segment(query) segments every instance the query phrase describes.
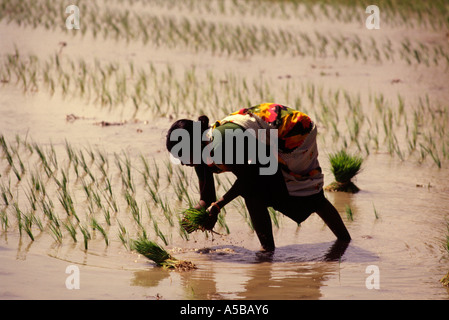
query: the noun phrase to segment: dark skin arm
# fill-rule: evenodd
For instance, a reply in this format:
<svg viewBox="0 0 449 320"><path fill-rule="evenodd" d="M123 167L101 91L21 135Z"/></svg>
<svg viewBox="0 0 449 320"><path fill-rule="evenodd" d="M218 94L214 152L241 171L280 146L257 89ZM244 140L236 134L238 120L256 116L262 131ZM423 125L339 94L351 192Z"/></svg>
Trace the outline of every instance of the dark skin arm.
<svg viewBox="0 0 449 320"><path fill-rule="evenodd" d="M205 164L201 164L196 166L195 167L195 171L198 177L199 182L200 198L199 202L195 207L196 209L207 208L210 214L210 220L206 227L206 229L212 230L216 222L220 210L227 204L243 193L243 187L238 178L233 185L221 198L217 200L213 175L214 173L212 169ZM234 166L231 171L235 173L239 172L244 168L239 168L242 166Z"/></svg>
<svg viewBox="0 0 449 320"><path fill-rule="evenodd" d="M243 190L242 191L242 186L239 182L238 179L232 186L219 200L215 202L221 210L221 208L222 208L237 197L241 195ZM216 208L216 205L212 207Z"/></svg>
<svg viewBox="0 0 449 320"><path fill-rule="evenodd" d="M214 202L221 208L233 200L243 192L243 187L241 183L240 184L238 178L231 188L221 198L217 200L214 181L213 172L211 168L204 164L199 165L195 166L195 170L198 177L199 183L200 195L200 199L199 203L194 207L198 209L202 207L205 208L209 208ZM238 176L242 172L246 169L242 166L237 166L239 165L230 167L230 171ZM218 214L215 210L219 208L213 207L216 209L212 212Z"/></svg>
<svg viewBox="0 0 449 320"><path fill-rule="evenodd" d="M205 227L210 230L213 229L214 226L217 220L218 215L221 209L222 208L237 197L242 194L242 187L241 183L237 180L227 192L219 199L208 207L209 214L211 218L209 222Z"/></svg>
<svg viewBox="0 0 449 320"><path fill-rule="evenodd" d="M211 169L205 164L201 164L194 167L199 180L200 199L199 203L194 207L197 209L202 208L207 208L216 200L216 196L214 180L213 173Z"/></svg>
<svg viewBox="0 0 449 320"><path fill-rule="evenodd" d="M217 220L218 215L221 209L222 208L237 197L242 195L244 191L245 185L238 176L243 176L244 172L248 172L248 166L242 165L235 165L233 166L228 166L228 169L236 175L237 179L228 191L220 198L216 201L212 201L209 203L201 202L208 205L206 206L210 216L210 222L205 226L207 230L212 230ZM209 186L211 184L206 184Z"/></svg>
<svg viewBox="0 0 449 320"><path fill-rule="evenodd" d="M230 202L238 196L241 196L245 198L245 202L249 212L253 226L264 250L267 251L273 251L275 246L273 237L270 217L267 208L267 204L256 194L252 194L260 189L259 167L255 165L234 165L232 166L228 166L231 172L235 174L237 178L231 188L216 202L211 205L208 210L210 214L210 218L208 222L204 227L209 230L212 230L217 220L218 214L221 208ZM279 191L283 193L278 186L275 191ZM271 177L266 177L269 181ZM271 183L274 185L279 185L275 183ZM278 178L282 178L282 176L278 176Z"/></svg>

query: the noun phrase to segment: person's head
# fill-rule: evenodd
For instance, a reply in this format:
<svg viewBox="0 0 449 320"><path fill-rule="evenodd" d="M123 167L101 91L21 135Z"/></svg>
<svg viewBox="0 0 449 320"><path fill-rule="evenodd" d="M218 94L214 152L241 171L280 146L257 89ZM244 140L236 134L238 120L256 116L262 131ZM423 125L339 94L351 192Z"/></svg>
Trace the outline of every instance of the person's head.
<svg viewBox="0 0 449 320"><path fill-rule="evenodd" d="M194 152L200 152L205 144L202 138L204 133L209 127L209 120L207 116L203 115L196 121L185 119L181 119L174 122L168 131L166 138L166 148L172 155L174 157L180 160L183 165L192 166L199 163L194 163Z"/></svg>

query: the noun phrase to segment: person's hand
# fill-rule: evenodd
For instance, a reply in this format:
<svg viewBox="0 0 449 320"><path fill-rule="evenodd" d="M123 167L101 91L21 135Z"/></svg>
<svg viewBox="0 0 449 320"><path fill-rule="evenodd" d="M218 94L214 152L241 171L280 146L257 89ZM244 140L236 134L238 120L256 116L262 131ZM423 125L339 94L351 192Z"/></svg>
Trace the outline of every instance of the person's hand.
<svg viewBox="0 0 449 320"><path fill-rule="evenodd" d="M213 204L207 209L208 214L209 212L209 217L207 221L204 226L205 229L208 230L212 230L214 227L217 221L219 212L221 208L215 203L211 203Z"/></svg>
<svg viewBox="0 0 449 320"><path fill-rule="evenodd" d="M210 215L214 216L218 216L219 213L221 209L217 202L213 202L207 210L208 211Z"/></svg>

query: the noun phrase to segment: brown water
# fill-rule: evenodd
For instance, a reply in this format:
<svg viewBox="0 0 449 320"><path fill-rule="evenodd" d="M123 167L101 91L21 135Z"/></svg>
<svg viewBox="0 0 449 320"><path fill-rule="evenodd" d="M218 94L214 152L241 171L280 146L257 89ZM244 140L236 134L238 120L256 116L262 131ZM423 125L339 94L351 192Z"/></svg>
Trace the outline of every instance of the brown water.
<svg viewBox="0 0 449 320"><path fill-rule="evenodd" d="M237 206L228 206L225 218L231 233L206 237L203 233L193 234L189 241L182 240L175 229L162 225L171 236L168 247L177 258L193 261L199 269L181 273L157 268L149 260L125 248L116 236L117 223L112 223L108 247L99 233L95 233L86 252L80 240L75 245L67 236L60 245L46 232L38 233L34 242L11 226L6 233L0 229L0 299L321 299L449 299L449 291L438 282L449 270L449 256L443 247L449 219L449 173L446 160L440 169L430 161L419 164L413 157L403 162L382 149L378 152L370 152L355 182L362 190L357 194L325 193L340 212L353 239L348 246L341 246L317 215L313 215L299 227L286 217L280 217L280 227L273 226L277 248L273 256L260 255L258 239L241 216ZM247 78L249 82L258 77L263 77L274 84L271 92L282 102L286 76L295 84L314 83L330 90L343 89L367 99L371 93L381 93L394 100L398 93L407 98L407 108L427 93L434 102L446 103L448 96L447 72L440 66L428 67L385 62L381 64L356 62L349 59L250 56L244 59L178 49L148 48L139 43L92 39L89 35L82 37L37 28L21 27L1 21L0 26L1 54L11 53L15 44L22 53L32 52L43 59L59 48L57 42L64 40L69 42L63 53L72 58L115 60L127 64L131 58L138 67L152 61L159 68L168 64L181 71L195 64L201 77L210 70L221 76L228 72ZM128 108L100 109L95 102L77 98L64 99L57 93L51 97L45 90L36 93L26 92L10 83L0 87L0 131L11 143L17 134L44 145L54 143L59 159L65 159L64 143L66 139L77 148L88 146L108 151L113 164L112 153L126 151L135 163L140 154L153 158L162 167L167 158L164 148L165 132L173 120L169 116L156 118L143 110L136 115L137 121L129 121L126 125L105 127L94 125L98 121L115 121L130 120L132 112ZM442 39L442 33L427 31L416 33L398 28L382 29L375 36L396 39L413 35L418 39ZM332 183L327 154L335 149L326 134L331 132L318 124L322 134L319 141L320 161L325 173L325 184ZM80 290L68 290L65 283L69 275L65 269L72 265L78 266L80 273ZM378 266L380 288L368 289L369 266ZM0 163L2 184L13 178L3 157ZM349 24L337 24L339 32L351 30L361 36L366 31ZM191 183L188 188L194 199L196 195L194 170L186 169ZM314 29L314 22L290 20L293 26ZM130 230L135 228L124 210L118 216ZM160 194L169 197L174 196L169 187L161 187ZM86 118L70 122L65 120L68 113ZM353 219L349 220L345 213L346 204L353 209ZM329 30L329 25L322 23L315 26L322 31ZM258 94L248 100L260 103ZM86 210L86 204L79 202L80 211ZM24 158L25 165L33 165L33 161ZM398 78L402 81L393 85L390 80ZM175 201L171 201L172 209L180 205ZM406 142L400 138L400 143L405 150ZM20 190L24 182L13 187ZM305 108L312 108L304 99ZM217 109L212 117L221 115Z"/></svg>
<svg viewBox="0 0 449 320"><path fill-rule="evenodd" d="M449 292L438 281L447 271L448 258L443 246L448 216L449 197L447 182L449 171L400 162L385 154L373 154L368 157L355 183L362 189L358 194L330 193L325 194L341 213L353 239L348 247L341 247L318 216L313 215L299 227L286 217L280 217L280 228L273 226L277 249L272 257L261 255L257 238L234 207L227 209L226 219L231 234L205 237L203 233L195 234L189 241L181 240L174 231L170 246L177 258L193 261L199 269L190 272L180 273L157 268L145 258L125 249L114 234L110 232L110 245L106 247L99 233L90 243L88 251L84 251L82 243L73 244L68 238L60 245L47 233L40 233L32 243L25 234L20 238L17 231L1 232L1 296L6 299L40 298L85 299L346 299L448 299ZM79 125L90 137L89 142L100 140L102 146L108 145L107 141L133 132L129 127L99 128L90 124ZM65 288L66 268L73 264L80 268L80 290L69 290ZM376 265L380 272L380 289L367 289L365 282L368 276L366 267ZM144 129L148 136L158 137L164 128ZM352 222L345 215L345 205L350 205L354 213ZM328 171L326 160L323 156L323 168ZM331 175L327 174L326 183L331 183ZM134 139L132 150L139 149ZM144 139L142 147L152 143ZM157 137L153 145L159 146ZM196 181L192 174L192 185Z"/></svg>

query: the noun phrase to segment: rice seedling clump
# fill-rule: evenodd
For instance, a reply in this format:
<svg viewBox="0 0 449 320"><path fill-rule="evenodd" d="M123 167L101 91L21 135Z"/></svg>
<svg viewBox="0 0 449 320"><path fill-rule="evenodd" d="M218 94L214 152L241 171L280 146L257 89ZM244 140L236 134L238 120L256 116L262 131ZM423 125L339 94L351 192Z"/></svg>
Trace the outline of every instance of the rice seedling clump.
<svg viewBox="0 0 449 320"><path fill-rule="evenodd" d="M339 191L355 193L359 191L359 188L350 180L360 172L361 166L363 162L363 158L353 155L348 154L344 149L334 154L330 154L329 158L331 166L331 170L334 176L335 181L325 188L329 191Z"/></svg>
<svg viewBox="0 0 449 320"><path fill-rule="evenodd" d="M134 240L134 250L141 254L147 258L155 262L157 266L169 269L174 269L178 271L186 271L196 269L196 266L192 262L188 261L179 260L170 255L170 253L156 243L143 237L137 240Z"/></svg>
<svg viewBox="0 0 449 320"><path fill-rule="evenodd" d="M202 207L202 208L198 209L190 207L183 212L184 217L181 221L181 225L187 233L191 233L197 230L206 231L205 226L209 219L209 214L206 209Z"/></svg>

